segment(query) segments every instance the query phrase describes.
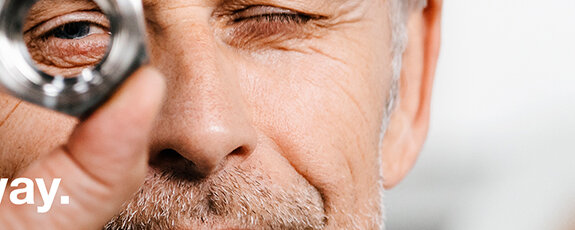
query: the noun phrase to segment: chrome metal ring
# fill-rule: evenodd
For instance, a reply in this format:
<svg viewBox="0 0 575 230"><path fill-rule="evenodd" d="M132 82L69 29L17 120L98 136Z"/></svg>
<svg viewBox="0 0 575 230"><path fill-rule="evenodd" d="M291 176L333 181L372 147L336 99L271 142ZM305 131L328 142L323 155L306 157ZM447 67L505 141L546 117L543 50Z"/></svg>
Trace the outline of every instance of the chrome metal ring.
<svg viewBox="0 0 575 230"><path fill-rule="evenodd" d="M85 70L78 76L69 78L49 75L37 69L33 63L23 39L22 28L29 10L37 0L0 0L0 88L15 96L38 105L74 116L85 116L108 99L123 81L148 60L145 45L145 26L141 0L94 0L110 20L111 39L107 54L99 65Z"/></svg>

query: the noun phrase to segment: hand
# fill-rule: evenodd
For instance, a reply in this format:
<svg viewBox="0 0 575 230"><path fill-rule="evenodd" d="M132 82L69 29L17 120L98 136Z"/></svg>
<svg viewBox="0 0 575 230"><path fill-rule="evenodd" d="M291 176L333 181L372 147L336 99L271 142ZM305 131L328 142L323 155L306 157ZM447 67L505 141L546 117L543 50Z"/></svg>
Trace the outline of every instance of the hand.
<svg viewBox="0 0 575 230"><path fill-rule="evenodd" d="M5 195L0 206L0 228L5 229L101 229L120 209L123 203L129 199L142 185L148 166L148 152L147 147L149 135L163 99L165 84L160 74L151 68L144 67L129 78L116 94L104 105L76 127L67 144L56 149L27 168L18 178L42 178L49 184L54 178L62 178L56 197L66 196L70 198L70 205L63 205L55 201L50 211L44 214L38 213L36 206L11 204ZM41 202L38 190L35 190L36 203ZM4 194L9 194L9 186Z"/></svg>

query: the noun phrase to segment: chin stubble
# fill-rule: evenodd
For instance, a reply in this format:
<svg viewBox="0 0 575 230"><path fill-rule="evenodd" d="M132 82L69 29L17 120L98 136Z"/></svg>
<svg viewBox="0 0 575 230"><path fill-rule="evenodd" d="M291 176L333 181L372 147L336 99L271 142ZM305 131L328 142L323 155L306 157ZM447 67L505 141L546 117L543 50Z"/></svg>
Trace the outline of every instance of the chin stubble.
<svg viewBox="0 0 575 230"><path fill-rule="evenodd" d="M208 178L198 179L165 171L154 171L150 173L144 185L131 201L125 204L123 211L106 225L105 229L208 229L221 228L280 229L324 229L327 221L321 196L317 190L304 180L289 188L283 188L273 183L263 174L253 170L249 171L237 167L223 170Z"/></svg>

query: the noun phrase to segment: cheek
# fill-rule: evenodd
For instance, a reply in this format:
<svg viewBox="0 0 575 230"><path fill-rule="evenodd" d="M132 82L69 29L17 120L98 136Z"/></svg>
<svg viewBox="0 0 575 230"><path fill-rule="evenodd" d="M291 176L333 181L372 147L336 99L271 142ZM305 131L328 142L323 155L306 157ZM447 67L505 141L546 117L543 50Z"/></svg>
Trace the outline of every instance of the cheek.
<svg viewBox="0 0 575 230"><path fill-rule="evenodd" d="M64 144L71 131L75 125L75 120L69 117L34 106L0 93L0 103L1 101L0 114L0 125L0 177L5 178L9 178L15 176L19 171L27 166L34 160L43 155L48 154L51 150L60 145Z"/></svg>
<svg viewBox="0 0 575 230"><path fill-rule="evenodd" d="M306 54L300 53L268 54L255 58L259 64L246 64L241 76L246 79L240 81L253 114L255 125L278 145L283 155L299 173L320 190L327 202L342 203L351 203L354 196L363 196L361 186L371 186L375 183L377 151L381 121L381 109L386 98L382 91L383 87L380 73L376 74L365 68L366 63L358 64L351 62L344 62L319 53ZM353 58L357 63L368 58Z"/></svg>

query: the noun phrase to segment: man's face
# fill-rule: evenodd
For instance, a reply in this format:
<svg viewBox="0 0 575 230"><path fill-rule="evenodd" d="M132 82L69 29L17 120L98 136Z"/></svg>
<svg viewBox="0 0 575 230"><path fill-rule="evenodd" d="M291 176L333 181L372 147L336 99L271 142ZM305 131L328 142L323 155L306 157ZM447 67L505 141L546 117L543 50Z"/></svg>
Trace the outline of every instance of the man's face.
<svg viewBox="0 0 575 230"><path fill-rule="evenodd" d="M151 64L164 73L168 88L163 108L157 120L150 144L150 172L143 189L109 227L146 226L161 228L227 229L250 228L329 229L375 228L381 220L379 148L382 124L391 82L391 24L389 20L389 2L376 0L168 0L144 0ZM0 163L0 177L11 177L38 157L64 142L76 123L74 119L35 107L4 94L0 94ZM37 7L45 20L78 11L92 11L95 6L89 2L70 0L63 1L43 0ZM95 36L87 36L79 39L102 39Z"/></svg>

